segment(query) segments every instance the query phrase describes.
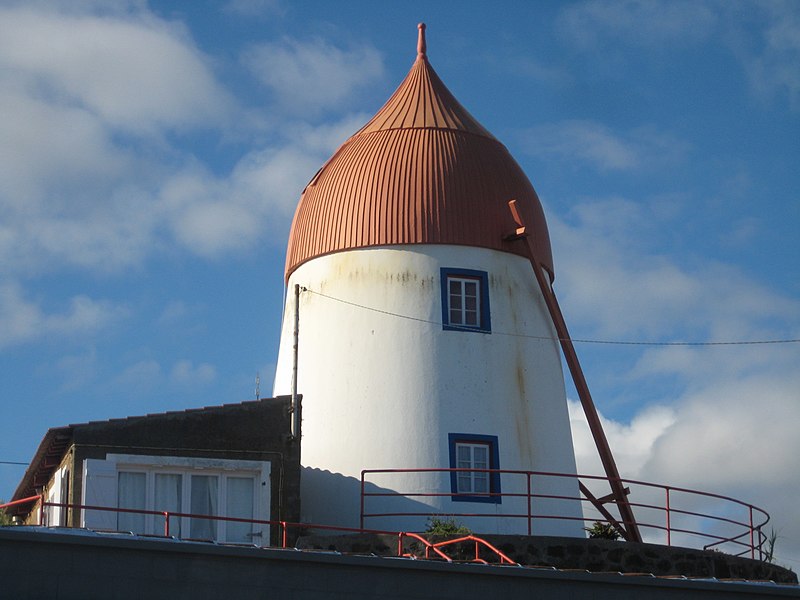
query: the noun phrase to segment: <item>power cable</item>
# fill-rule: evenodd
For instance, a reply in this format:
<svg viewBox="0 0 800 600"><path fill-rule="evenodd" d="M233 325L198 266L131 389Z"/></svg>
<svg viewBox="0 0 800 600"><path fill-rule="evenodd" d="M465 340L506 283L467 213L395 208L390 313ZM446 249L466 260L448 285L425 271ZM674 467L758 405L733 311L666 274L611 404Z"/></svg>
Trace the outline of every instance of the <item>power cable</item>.
<svg viewBox="0 0 800 600"><path fill-rule="evenodd" d="M632 341L620 340L604 340L581 338L570 338L573 343L640 346L682 346L687 347L756 345L800 343L800 339L746 340L702 342L683 342L679 341L665 342ZM365 310L399 318L438 326L442 326L443 322L405 315L364 305L351 301L332 296L301 286L301 291L320 296L330 300ZM553 340L562 341L560 338L517 333L492 331L493 335L507 336L543 340ZM472 328L448 325L448 328L470 330Z"/></svg>

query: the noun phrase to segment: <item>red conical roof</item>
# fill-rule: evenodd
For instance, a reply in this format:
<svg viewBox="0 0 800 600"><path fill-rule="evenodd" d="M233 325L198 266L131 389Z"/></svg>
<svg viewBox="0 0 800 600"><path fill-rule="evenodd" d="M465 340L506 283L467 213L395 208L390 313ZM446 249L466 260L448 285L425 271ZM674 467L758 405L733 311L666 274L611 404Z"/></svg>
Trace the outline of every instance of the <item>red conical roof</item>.
<svg viewBox="0 0 800 600"><path fill-rule="evenodd" d="M287 253L286 278L305 261L329 253L362 247L407 244L449 244L489 248L526 256L525 244L503 240L516 227L507 202L516 198L518 210L534 240L539 260L553 273L549 236L541 205L533 187L508 150L468 113L445 86L428 62L425 49L424 24L420 25L418 56L406 78L379 112L339 148L304 189L291 228Z"/></svg>

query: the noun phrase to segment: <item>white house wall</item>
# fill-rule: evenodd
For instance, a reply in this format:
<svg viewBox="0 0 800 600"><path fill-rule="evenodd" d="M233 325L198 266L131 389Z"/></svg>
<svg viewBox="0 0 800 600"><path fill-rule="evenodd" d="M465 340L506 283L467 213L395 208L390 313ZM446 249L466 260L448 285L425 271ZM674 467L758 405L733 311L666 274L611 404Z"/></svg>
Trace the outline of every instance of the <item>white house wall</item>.
<svg viewBox="0 0 800 600"><path fill-rule="evenodd" d="M499 468L576 473L558 342L528 261L518 256L489 249L440 245L417 245L359 249L318 257L300 266L290 277L273 394L291 394L295 283L308 289L300 294L298 390L303 396L301 510L305 521L358 527L360 474L362 469L419 468L449 468L449 432L498 436ZM487 272L492 333L442 330L441 268L461 268ZM418 510L417 500L444 514L469 513L526 513L526 501L507 497L499 504L456 502L442 496L405 501L405 509ZM400 491L451 492L449 475L424 473L383 476L374 480L379 487ZM461 519L476 531L525 532L528 526L524 519ZM535 533L581 535L580 521L539 520L534 526ZM425 523L406 517L368 520L366 527L417 530ZM577 497L577 483L570 478L540 483L535 491ZM535 511L577 517L581 515L578 502L538 502ZM526 491L524 477L502 476L502 493ZM391 505L379 498L375 511Z"/></svg>

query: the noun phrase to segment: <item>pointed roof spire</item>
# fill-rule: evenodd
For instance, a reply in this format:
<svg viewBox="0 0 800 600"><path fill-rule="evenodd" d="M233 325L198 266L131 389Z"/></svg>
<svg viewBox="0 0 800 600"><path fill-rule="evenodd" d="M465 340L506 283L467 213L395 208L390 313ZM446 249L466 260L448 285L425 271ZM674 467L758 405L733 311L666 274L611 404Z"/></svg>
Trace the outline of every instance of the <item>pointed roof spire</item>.
<svg viewBox="0 0 800 600"><path fill-rule="evenodd" d="M425 23L419 23L418 28L419 32L418 37L417 51L419 57L426 57L426 42L425 33L426 27Z"/></svg>
<svg viewBox="0 0 800 600"><path fill-rule="evenodd" d="M346 141L310 181L302 194L292 226L287 250L286 277L307 260L334 252L367 247L418 244L442 244L488 248L528 257L524 245L506 240L516 227L508 209L508 200L515 199L520 218L526 223L540 258L553 278L552 256L544 213L534 188L508 150L461 105L434 71L426 55L425 23L418 24L417 56L406 78L376 115Z"/></svg>
<svg viewBox="0 0 800 600"><path fill-rule="evenodd" d="M425 35L426 25L419 22L418 31L417 57L405 79L386 103L378 112L356 135L377 131L394 129L427 128L457 130L495 139L457 100L437 75L427 58L426 52L427 48Z"/></svg>

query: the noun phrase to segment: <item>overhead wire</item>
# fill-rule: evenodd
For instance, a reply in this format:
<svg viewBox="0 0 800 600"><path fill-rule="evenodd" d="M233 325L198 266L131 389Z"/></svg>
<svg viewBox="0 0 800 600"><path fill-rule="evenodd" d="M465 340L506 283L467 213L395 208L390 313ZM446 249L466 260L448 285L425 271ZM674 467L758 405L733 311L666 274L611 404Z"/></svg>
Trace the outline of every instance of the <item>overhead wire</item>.
<svg viewBox="0 0 800 600"><path fill-rule="evenodd" d="M784 339L713 341L706 342L694 341L644 341L622 340L607 340L583 338L569 338L574 343L636 346L680 346L684 347L725 346L759 345L800 343L800 338L796 339L790 338ZM365 305L352 301L339 298L302 286L300 291L310 293L336 302L377 313L408 320L439 326L443 326L442 322L398 313ZM565 341L560 338L552 336L541 336L511 332L501 332L493 330L491 334L495 335L544 340ZM453 326L448 324L448 328L469 330L473 328Z"/></svg>

